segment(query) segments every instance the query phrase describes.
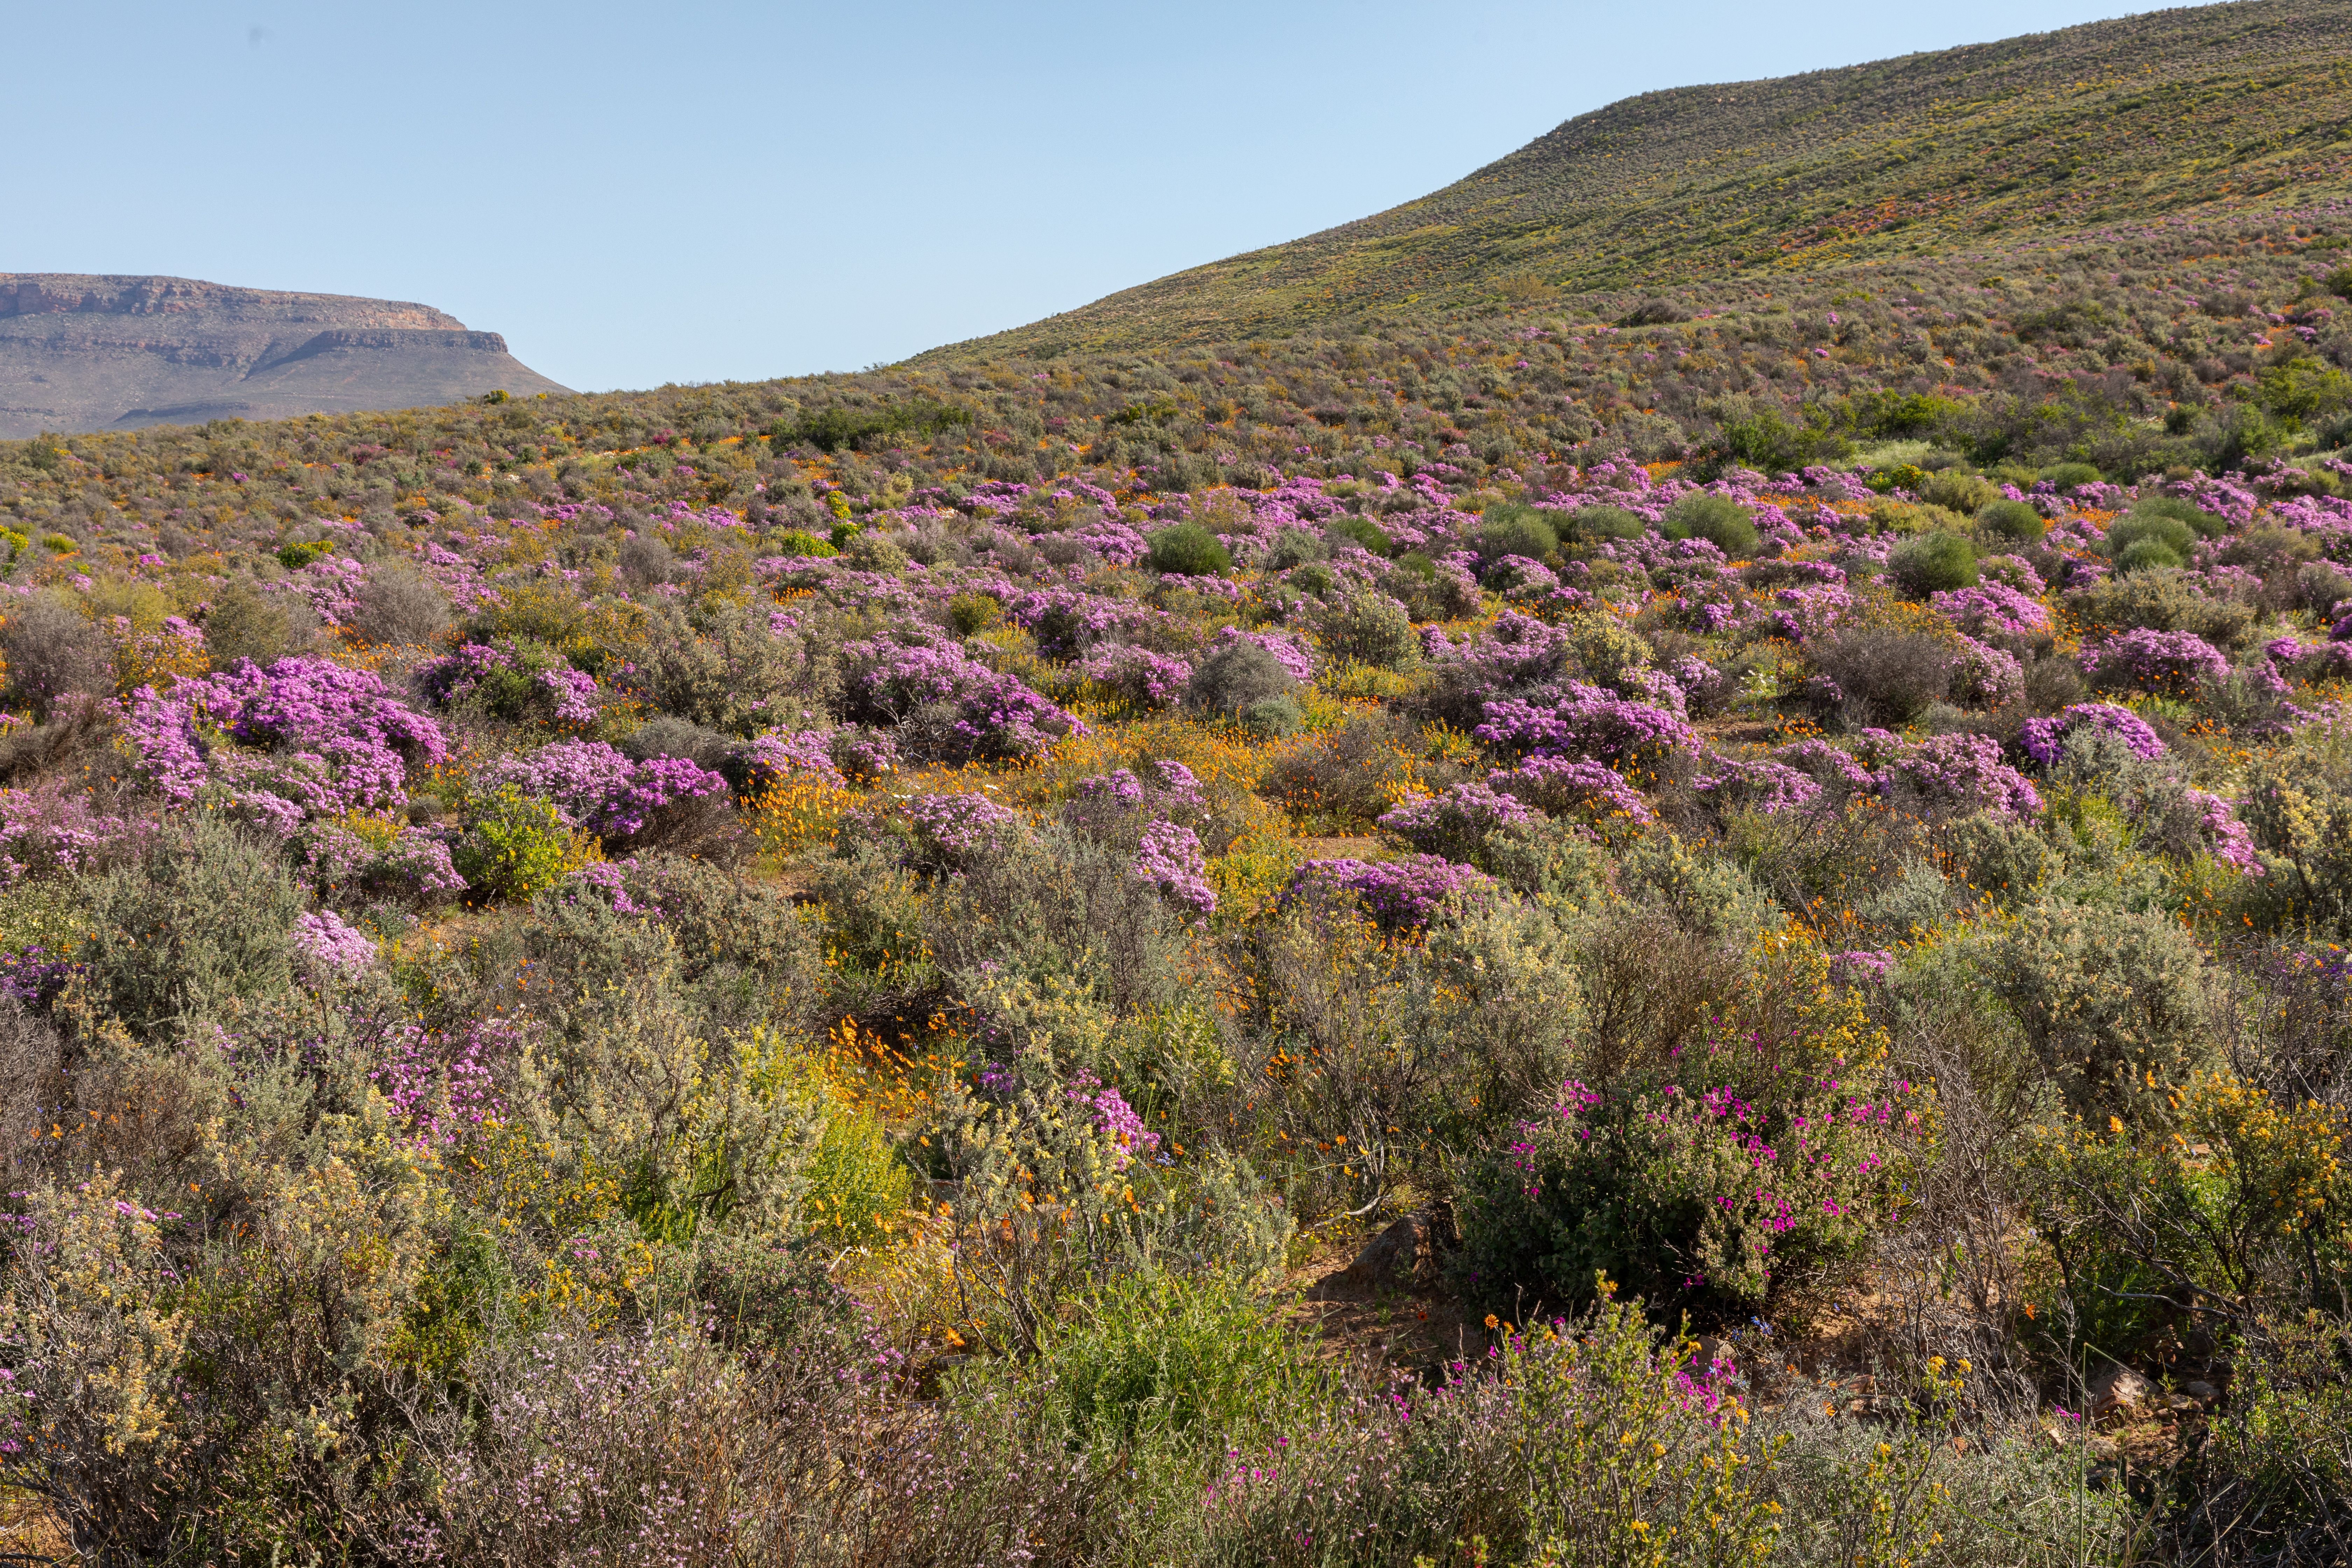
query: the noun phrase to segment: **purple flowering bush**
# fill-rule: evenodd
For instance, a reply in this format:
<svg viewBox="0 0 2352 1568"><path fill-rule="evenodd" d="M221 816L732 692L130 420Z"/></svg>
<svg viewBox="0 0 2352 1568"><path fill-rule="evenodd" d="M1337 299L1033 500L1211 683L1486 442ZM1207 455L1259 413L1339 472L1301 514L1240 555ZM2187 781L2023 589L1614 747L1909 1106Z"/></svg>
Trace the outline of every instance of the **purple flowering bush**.
<svg viewBox="0 0 2352 1568"><path fill-rule="evenodd" d="M847 717L890 729L901 745L942 761L998 760L1039 756L1057 740L1084 729L1076 718L1011 675L995 671L952 647L900 644L877 639L845 644L842 652L849 666Z"/></svg>
<svg viewBox="0 0 2352 1568"><path fill-rule="evenodd" d="M312 817L402 805L412 769L444 760L447 748L439 726L394 696L376 675L311 658L287 658L264 670L247 660L228 673L179 681L165 694L145 687L134 695L122 731L136 763L168 805L185 806L208 791L232 808L282 835Z"/></svg>
<svg viewBox="0 0 2352 1568"><path fill-rule="evenodd" d="M2043 804L2031 783L2002 760L2000 744L1988 736L1965 732L1934 736L1915 743L1904 742L1883 731L1864 731L1860 755L1878 764L1877 783L1883 794L1934 810L1988 811L2004 816L2025 817L2039 814Z"/></svg>
<svg viewBox="0 0 2352 1568"><path fill-rule="evenodd" d="M137 855L152 839L157 824L151 818L119 816L96 810L89 794L68 789L61 781L50 781L35 789L0 789L0 887L26 879L73 877L100 870Z"/></svg>
<svg viewBox="0 0 2352 1568"><path fill-rule="evenodd" d="M576 731L595 725L600 715L597 683L593 676L573 668L551 649L527 640L509 637L488 644L470 643L421 666L416 676L421 687L436 707L470 709L509 721Z"/></svg>
<svg viewBox="0 0 2352 1568"><path fill-rule="evenodd" d="M1378 826L1420 853L1462 863L1476 862L1487 837L1497 829L1534 819L1539 813L1515 795L1499 793L1489 784L1469 782L1452 785L1441 795L1404 802L1379 818Z"/></svg>
<svg viewBox="0 0 2352 1568"><path fill-rule="evenodd" d="M589 833L611 844L650 841L673 824L688 803L726 794L726 779L684 758L656 757L635 763L609 744L600 742L563 741L495 763L485 777L487 788L509 786L551 802L565 826Z"/></svg>
<svg viewBox="0 0 2352 1568"><path fill-rule="evenodd" d="M2183 697L2194 695L2200 687L2222 680L2231 669L2226 655L2201 637L2189 631L2158 631L2137 626L2085 648L2079 662L2095 687L2105 689L2125 689Z"/></svg>
<svg viewBox="0 0 2352 1568"><path fill-rule="evenodd" d="M2072 704L2056 714L2025 720L2021 731L2021 745L2034 762L2045 767L2056 764L2067 735L2086 727L2116 736L2132 756L2147 762L2166 755L2165 743L2139 716L2127 708L2113 703Z"/></svg>
<svg viewBox="0 0 2352 1568"><path fill-rule="evenodd" d="M1095 648L1079 665L1079 674L1138 710L1168 708L1181 702L1194 673L1190 661L1130 644L1110 644Z"/></svg>
<svg viewBox="0 0 2352 1568"><path fill-rule="evenodd" d="M1536 755L1580 758L1616 764L1654 767L1668 752L1696 749L1696 736L1685 721L1666 710L1625 700L1577 682L1567 700L1545 706L1511 699L1486 703L1485 720L1473 732L1476 738L1507 751Z"/></svg>
<svg viewBox="0 0 2352 1568"><path fill-rule="evenodd" d="M1654 815L1645 799L1619 772L1601 763L1533 755L1520 762L1514 769L1492 771L1486 783L1496 791L1516 798L1547 816L1575 818L1607 833L1621 825L1640 827L1654 820Z"/></svg>
<svg viewBox="0 0 2352 1568"><path fill-rule="evenodd" d="M1381 930L1406 934L1419 932L1454 901L1474 905L1493 896L1496 883L1482 871L1433 856L1416 855L1395 861L1370 862L1349 858L1309 860L1300 867L1281 896L1281 905L1321 909L1355 907Z"/></svg>

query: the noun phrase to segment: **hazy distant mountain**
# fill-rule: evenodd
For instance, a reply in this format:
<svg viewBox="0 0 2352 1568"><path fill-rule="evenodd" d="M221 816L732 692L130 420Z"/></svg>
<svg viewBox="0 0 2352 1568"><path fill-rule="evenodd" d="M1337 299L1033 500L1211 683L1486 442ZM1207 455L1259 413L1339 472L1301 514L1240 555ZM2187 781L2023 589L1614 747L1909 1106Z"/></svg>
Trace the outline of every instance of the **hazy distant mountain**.
<svg viewBox="0 0 2352 1568"><path fill-rule="evenodd" d="M499 388L520 396L568 390L519 363L497 332L467 331L456 318L422 304L331 295L244 289L167 277L0 273L0 437L236 418L264 418L445 404Z"/></svg>

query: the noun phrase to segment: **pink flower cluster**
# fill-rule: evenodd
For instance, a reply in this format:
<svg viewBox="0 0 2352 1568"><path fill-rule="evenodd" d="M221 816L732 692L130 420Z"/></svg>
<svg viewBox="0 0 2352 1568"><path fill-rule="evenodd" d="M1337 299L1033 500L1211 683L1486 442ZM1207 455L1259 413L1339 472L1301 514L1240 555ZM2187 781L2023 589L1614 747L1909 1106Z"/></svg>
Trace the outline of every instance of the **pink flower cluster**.
<svg viewBox="0 0 2352 1568"><path fill-rule="evenodd" d="M2062 754L2066 737L2084 727L2118 737L2133 756L2148 762L2166 754L2166 745L2148 724L2129 709L2115 703L2073 704L2054 715L2027 719L2021 729L2021 745L2032 759L2044 767L2054 765Z"/></svg>
<svg viewBox="0 0 2352 1568"><path fill-rule="evenodd" d="M1099 646L1079 664L1079 675L1108 689L1137 708L1162 708L1175 705L1183 699L1194 672L1189 661L1128 643Z"/></svg>
<svg viewBox="0 0 2352 1568"><path fill-rule="evenodd" d="M1515 795L1499 793L1489 784L1474 781L1455 784L1438 795L1414 799L1401 804L1379 818L1378 826L1424 854L1436 855L1453 862L1473 861L1489 834L1500 828L1538 819L1539 813Z"/></svg>
<svg viewBox="0 0 2352 1568"><path fill-rule="evenodd" d="M346 922L331 910L321 910L299 915L290 939L297 953L308 968L321 974L346 974L364 969L375 963L378 954L373 942L362 931Z"/></svg>
<svg viewBox="0 0 2352 1568"><path fill-rule="evenodd" d="M1302 902L1319 907L1337 901L1354 901L1381 928L1407 933L1423 930L1449 900L1490 898L1496 887L1493 879L1475 869L1432 856L1417 855L1395 861L1371 862L1350 858L1309 860L1300 867L1278 901L1285 905Z"/></svg>
<svg viewBox="0 0 2352 1568"><path fill-rule="evenodd" d="M487 773L492 784L513 784L529 794L547 798L569 825L609 840L625 839L645 831L664 809L684 801L719 794L727 788L725 779L686 759L659 757L635 763L607 743L567 740L496 762Z"/></svg>
<svg viewBox="0 0 2352 1568"><path fill-rule="evenodd" d="M1980 582L1977 585L1931 594L1928 606L1970 637L2000 636L2022 637L2047 631L2052 625L2048 609L2035 599L1999 582Z"/></svg>
<svg viewBox="0 0 2352 1568"><path fill-rule="evenodd" d="M222 786L231 806L243 807L283 835L310 816L382 809L404 804L408 768L445 759L447 746L437 725L392 695L375 674L308 658L281 659L265 671L247 659L227 673L179 681L167 695L142 687L122 728L139 765L172 805L189 805L209 785Z"/></svg>
<svg viewBox="0 0 2352 1568"><path fill-rule="evenodd" d="M2096 686L2120 686L2181 696L2192 695L2200 686L2220 681L2230 673L2227 657L2200 637L2186 631L2159 631L2143 627L2130 629L2084 650L2079 662Z"/></svg>
<svg viewBox="0 0 2352 1568"><path fill-rule="evenodd" d="M944 710L944 726L923 736L924 743L946 761L1035 756L1066 735L1083 731L1084 726L1075 718L1012 675L992 669L953 647L896 644L877 639L845 644L842 651L850 667L849 700L853 718L898 727L927 707Z"/></svg>

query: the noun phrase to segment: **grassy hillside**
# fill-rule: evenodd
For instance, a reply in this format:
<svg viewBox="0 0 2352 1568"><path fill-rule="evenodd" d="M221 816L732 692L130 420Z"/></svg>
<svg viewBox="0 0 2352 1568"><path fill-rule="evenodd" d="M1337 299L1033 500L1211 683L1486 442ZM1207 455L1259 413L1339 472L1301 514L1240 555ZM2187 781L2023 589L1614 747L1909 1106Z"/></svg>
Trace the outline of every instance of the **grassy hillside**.
<svg viewBox="0 0 2352 1568"><path fill-rule="evenodd" d="M2204 212L2262 206L2341 188L2352 165L2352 6L2336 0L2267 1L2178 10L1776 80L1692 87L1639 96L1580 117L1444 190L1358 222L1164 278L1052 319L935 353L1153 349L1454 307L1535 302L1591 289L1646 289L1732 276L1805 271Z"/></svg>

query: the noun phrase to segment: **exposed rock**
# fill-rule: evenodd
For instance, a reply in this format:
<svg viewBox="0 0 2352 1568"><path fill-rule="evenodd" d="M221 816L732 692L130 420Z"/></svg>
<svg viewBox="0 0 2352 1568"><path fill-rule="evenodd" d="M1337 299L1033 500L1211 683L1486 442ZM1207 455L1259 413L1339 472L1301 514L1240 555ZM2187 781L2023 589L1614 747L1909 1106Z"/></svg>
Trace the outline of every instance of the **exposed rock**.
<svg viewBox="0 0 2352 1568"><path fill-rule="evenodd" d="M2182 1392L2191 1398L2209 1405L2220 1398L2220 1391L2212 1384L2200 1380L2191 1380L2182 1384Z"/></svg>
<svg viewBox="0 0 2352 1568"><path fill-rule="evenodd" d="M1358 1300L1411 1288L1429 1257L1432 1226L1426 1215L1413 1214L1393 1222L1363 1247L1349 1266L1323 1279L1308 1293L1309 1300Z"/></svg>
<svg viewBox="0 0 2352 1568"><path fill-rule="evenodd" d="M2092 1381L2089 1391L2091 1399L2090 1414L2095 1420L2118 1410L2127 1409L2143 1403L2155 1392L2154 1386L2147 1378L2128 1368L2115 1366L2106 1369Z"/></svg>
<svg viewBox="0 0 2352 1568"><path fill-rule="evenodd" d="M520 397L567 390L517 362L497 332L473 331L443 311L411 302L237 288L174 278L0 273L0 438L228 418L262 418L444 404L499 389Z"/></svg>

